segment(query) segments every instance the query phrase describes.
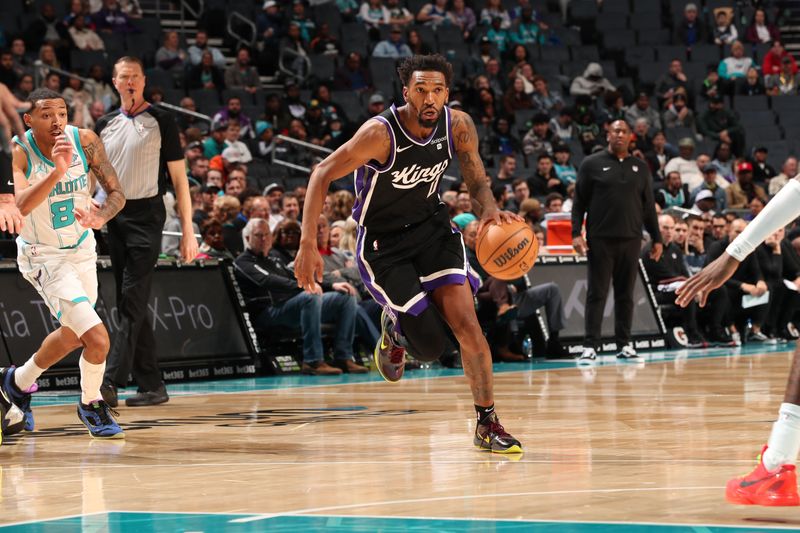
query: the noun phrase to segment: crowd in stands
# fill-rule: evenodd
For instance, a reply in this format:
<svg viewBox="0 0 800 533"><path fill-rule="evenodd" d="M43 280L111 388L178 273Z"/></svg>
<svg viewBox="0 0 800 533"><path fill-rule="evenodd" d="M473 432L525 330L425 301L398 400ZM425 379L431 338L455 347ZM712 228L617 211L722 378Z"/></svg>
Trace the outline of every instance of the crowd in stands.
<svg viewBox="0 0 800 533"><path fill-rule="evenodd" d="M268 255L271 271L287 278L286 292L270 296L274 302L298 297L289 290L292 259L297 248L308 174L322 155L280 136L334 151L367 119L402 101L395 62L412 54L441 52L456 68L448 106L467 111L477 122L481 152L498 206L522 214L546 245L548 215L569 212L581 159L606 147L605 130L613 120L625 119L632 128L631 149L651 170L667 248L660 265L644 260L651 283L670 322L685 325L692 343L732 343L746 331L753 340L798 336L792 326L798 292L783 280L800 283L800 229L765 244L707 308L672 309L674 284L703 267L797 172L792 122L800 88L796 61L783 47L772 2L714 2L714 9L699 2L606 0L572 0L565 18L556 3L543 0L486 1L338 0L310 7L302 0L265 2L251 5L256 27L255 46L234 46L230 59L208 42L213 30L199 29L188 44L175 32L160 34L160 48L144 49L150 102L166 102L209 116L178 114L191 185L195 222L202 239L201 257L237 259L245 272ZM68 103L74 125L91 128L98 118L119 104L109 79L115 58L143 42L149 28L134 0L73 1L61 12L45 1L17 19L26 25L0 28L0 126L6 134L22 132L18 114L35 82L61 91ZM366 346L375 343L379 311L361 283L354 262L353 183L347 176L334 184L319 222L318 245L326 260L326 289L354 300L352 334ZM476 218L454 161L446 173L441 195L455 224L464 231ZM339 368L313 366L319 354L307 354L310 372L360 371L342 349ZM164 237L164 254L175 254L178 238ZM59 74L53 67L89 77L91 84ZM174 231L178 225L170 218L165 229ZM273 76L266 89L260 76Z"/></svg>

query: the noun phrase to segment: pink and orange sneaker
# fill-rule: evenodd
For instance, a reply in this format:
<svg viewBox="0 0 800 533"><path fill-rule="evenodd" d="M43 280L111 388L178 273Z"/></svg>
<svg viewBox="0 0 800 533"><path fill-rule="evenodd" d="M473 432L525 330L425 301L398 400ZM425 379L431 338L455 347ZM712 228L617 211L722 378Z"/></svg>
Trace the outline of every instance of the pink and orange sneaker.
<svg viewBox="0 0 800 533"><path fill-rule="evenodd" d="M755 469L746 476L732 479L726 484L726 500L730 503L741 505L781 506L800 506L800 498L798 494L795 465L789 464L781 466L777 471L770 473L763 464L762 457L767 448L765 444L758 458L758 463Z"/></svg>

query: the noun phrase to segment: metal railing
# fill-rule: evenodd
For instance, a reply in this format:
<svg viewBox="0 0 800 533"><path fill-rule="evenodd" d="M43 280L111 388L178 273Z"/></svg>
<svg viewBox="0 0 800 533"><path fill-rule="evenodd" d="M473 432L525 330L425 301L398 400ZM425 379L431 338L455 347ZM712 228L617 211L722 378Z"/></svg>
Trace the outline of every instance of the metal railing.
<svg viewBox="0 0 800 533"><path fill-rule="evenodd" d="M227 30L229 35L238 41L236 49L244 45L252 49L254 46L256 41L257 31L256 25L249 19L237 11L230 12L227 22ZM251 36L249 39L239 34L234 27L234 21L238 21L246 25L251 29Z"/></svg>
<svg viewBox="0 0 800 533"><path fill-rule="evenodd" d="M333 150L283 135L277 135L275 138L284 142L296 145L300 147L326 155L332 153ZM284 166L291 169L301 171L310 174L312 169L289 161L282 160L277 157L273 149L271 162L277 164Z"/></svg>
<svg viewBox="0 0 800 533"><path fill-rule="evenodd" d="M185 114L199 119L207 122L212 123L213 121L212 117L201 113L185 109L181 107L171 104L164 102L160 102L155 105L168 109L175 112Z"/></svg>
<svg viewBox="0 0 800 533"><path fill-rule="evenodd" d="M41 79L41 74L43 70L47 69L47 74L53 72L63 76L80 80L84 85L88 85L94 87L95 83L96 83L94 79L83 77L59 68L47 65L40 60L36 60L34 63L34 79L35 87L39 87L42 85L43 79Z"/></svg>
<svg viewBox="0 0 800 533"><path fill-rule="evenodd" d="M296 79L301 84L311 74L311 61L308 54L298 52L290 48L285 48L280 51L279 64L279 70L288 77ZM287 60L287 56L293 56L290 61L293 62L299 59L303 61L305 65L302 73L285 65L285 61Z"/></svg>

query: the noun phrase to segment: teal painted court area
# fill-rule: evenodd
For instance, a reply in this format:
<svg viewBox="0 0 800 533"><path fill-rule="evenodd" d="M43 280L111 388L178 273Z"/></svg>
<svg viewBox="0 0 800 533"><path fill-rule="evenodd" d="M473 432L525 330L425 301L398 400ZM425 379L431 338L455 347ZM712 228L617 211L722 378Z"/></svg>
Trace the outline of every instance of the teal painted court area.
<svg viewBox="0 0 800 533"><path fill-rule="evenodd" d="M359 375L349 374L325 377L301 375L301 374L280 376L195 382L168 385L168 390L171 396L191 396L207 394L238 393L351 384L384 381L377 372ZM680 360L743 356L790 351L794 348L794 342L775 345L752 344L739 348L715 348L700 350L683 350L657 351L640 353L645 364L670 362ZM493 367L495 373L548 371L576 367L575 361L569 360L550 361L542 360L535 360L524 363L496 363ZM63 405L77 402L79 397L78 392L66 391L37 393L33 397L33 406ZM407 373L403 380L444 378L463 375L463 370L445 368L438 365L432 368L416 370ZM619 362L612 356L600 356L594 366L612 366L631 363ZM127 391L120 391L120 398L123 399L134 394L134 388ZM592 372L590 367L583 372Z"/></svg>
<svg viewBox="0 0 800 533"><path fill-rule="evenodd" d="M110 512L85 516L71 517L39 522L0 527L0 531L11 533L63 533L97 531L113 533L170 533L177 532L252 533L266 531L277 533L293 533L299 531L340 533L355 532L406 533L410 532L469 533L645 533L755 533L769 530L773 528L727 527L722 526L601 523L580 523L537 521L473 520L425 518L314 516L278 516L266 518L255 515L191 514ZM781 528L772 530L785 531L800 531Z"/></svg>

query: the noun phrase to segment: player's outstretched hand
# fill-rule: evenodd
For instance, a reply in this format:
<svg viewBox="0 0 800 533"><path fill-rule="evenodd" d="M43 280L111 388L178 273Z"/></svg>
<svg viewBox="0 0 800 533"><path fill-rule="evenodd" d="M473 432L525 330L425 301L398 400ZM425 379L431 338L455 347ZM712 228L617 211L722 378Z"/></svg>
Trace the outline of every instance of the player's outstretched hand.
<svg viewBox="0 0 800 533"><path fill-rule="evenodd" d="M10 194L0 195L0 231L8 231L12 233L18 233L22 230L23 218L16 204L14 196Z"/></svg>
<svg viewBox="0 0 800 533"><path fill-rule="evenodd" d="M512 212L499 210L495 210L484 214L480 221L479 226L477 230L479 235L481 233L486 225L494 223L495 224L500 225L517 221L522 222L524 218Z"/></svg>
<svg viewBox="0 0 800 533"><path fill-rule="evenodd" d="M73 208L73 213L77 222L83 227L89 229L101 229L106 222L105 218L100 215L100 205L95 200L91 200L87 209L83 209L78 207Z"/></svg>
<svg viewBox="0 0 800 533"><path fill-rule="evenodd" d="M710 292L721 286L731 277L738 267L739 262L726 252L704 268L698 273L690 278L683 286L677 289L676 294L676 304L681 307L687 307L695 297L699 297L699 303L700 307L704 307Z"/></svg>
<svg viewBox="0 0 800 533"><path fill-rule="evenodd" d="M194 235L193 231L187 233L185 231L182 235L180 243L180 248L181 258L184 263L190 263L195 260L198 254L198 245L196 237Z"/></svg>
<svg viewBox="0 0 800 533"><path fill-rule="evenodd" d="M71 143L67 139L63 131L57 138L52 151L52 157L57 171L62 174L66 172L72 162L73 148Z"/></svg>
<svg viewBox="0 0 800 533"><path fill-rule="evenodd" d="M321 283L324 270L324 263L315 243L311 245L305 245L301 243L294 262L295 274L297 281L299 287L313 294L318 294L315 289L319 289L318 282Z"/></svg>

